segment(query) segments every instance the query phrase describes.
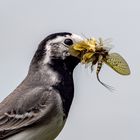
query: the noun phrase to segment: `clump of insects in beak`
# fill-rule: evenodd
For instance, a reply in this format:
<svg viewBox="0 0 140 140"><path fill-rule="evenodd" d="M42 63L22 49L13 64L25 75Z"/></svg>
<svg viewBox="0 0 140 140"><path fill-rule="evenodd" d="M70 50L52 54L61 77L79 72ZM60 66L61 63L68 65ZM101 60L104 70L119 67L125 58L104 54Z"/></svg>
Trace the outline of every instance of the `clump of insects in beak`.
<svg viewBox="0 0 140 140"><path fill-rule="evenodd" d="M105 63L115 71L120 74L123 75L128 75L130 74L130 70L128 65L127 63L122 56L117 53L109 53L110 49L108 46L107 41L103 41L100 37L99 40L97 40L94 38L90 38L92 39L86 39L75 44L70 47L69 51L71 54L72 55L79 58L83 64L91 64L91 71L93 71L93 66L97 64L96 74L97 78L98 81L104 86L111 91L114 89L110 86L104 83L100 80L99 75L101 69L103 65L103 63Z"/></svg>

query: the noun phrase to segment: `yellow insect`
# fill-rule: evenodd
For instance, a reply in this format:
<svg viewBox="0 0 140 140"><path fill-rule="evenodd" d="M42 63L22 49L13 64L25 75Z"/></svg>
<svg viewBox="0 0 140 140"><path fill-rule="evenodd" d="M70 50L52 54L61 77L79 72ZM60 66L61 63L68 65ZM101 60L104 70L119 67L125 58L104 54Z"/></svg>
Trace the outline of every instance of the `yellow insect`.
<svg viewBox="0 0 140 140"><path fill-rule="evenodd" d="M110 49L108 46L106 46L104 41L100 38L97 40L94 38L90 38L92 39L87 39L77 43L70 47L69 52L72 53L70 54L79 58L83 64L86 64L91 63L91 70L93 70L93 67L96 63L97 65L97 71L96 69L97 80L104 86L110 90L114 90L112 88L101 81L99 77L99 73L102 67L103 63L105 63L115 71L118 73L122 75L129 75L130 73L130 69L127 63L122 56L117 53L109 53Z"/></svg>

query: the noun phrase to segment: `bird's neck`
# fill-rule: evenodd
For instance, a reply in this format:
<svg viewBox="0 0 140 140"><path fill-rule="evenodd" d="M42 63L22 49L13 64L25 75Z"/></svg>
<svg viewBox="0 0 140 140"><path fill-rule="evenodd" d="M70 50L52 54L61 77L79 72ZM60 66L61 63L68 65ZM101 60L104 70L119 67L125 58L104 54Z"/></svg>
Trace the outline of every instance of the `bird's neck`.
<svg viewBox="0 0 140 140"><path fill-rule="evenodd" d="M57 84L53 86L53 87L59 91L61 96L64 110L64 113L66 114L66 118L68 116L69 110L72 103L72 102L74 95L74 90L73 75L73 71L75 67L78 63L73 63L69 62L69 60L62 61L60 60L52 60L52 62L50 66L53 70L54 71L59 74L60 82Z"/></svg>
<svg viewBox="0 0 140 140"><path fill-rule="evenodd" d="M39 84L42 86L46 86L46 88L53 87L54 91L56 89L60 93L62 100L64 111L67 117L71 104L73 99L74 93L73 75L73 71L75 67L78 63L78 61L73 61L72 63L72 59L61 60L59 59L52 59L51 62L44 65L39 66L35 65L30 68L29 75L31 75L32 78L31 78L34 82Z"/></svg>

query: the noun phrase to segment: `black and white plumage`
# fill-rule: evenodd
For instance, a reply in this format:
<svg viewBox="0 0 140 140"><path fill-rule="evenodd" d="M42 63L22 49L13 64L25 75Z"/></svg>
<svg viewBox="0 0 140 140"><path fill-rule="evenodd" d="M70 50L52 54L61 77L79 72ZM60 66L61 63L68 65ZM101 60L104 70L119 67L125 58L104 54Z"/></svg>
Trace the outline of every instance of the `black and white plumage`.
<svg viewBox="0 0 140 140"><path fill-rule="evenodd" d="M65 33L59 33L53 34L47 37L40 43L38 48L34 56L30 65L29 71L27 76L21 84L8 96L0 103L0 140L54 140L60 132L65 124L73 98L74 94L73 75L73 71L75 67L79 62L79 60L68 53L68 47L73 44L81 40L81 38L74 34L63 32Z"/></svg>

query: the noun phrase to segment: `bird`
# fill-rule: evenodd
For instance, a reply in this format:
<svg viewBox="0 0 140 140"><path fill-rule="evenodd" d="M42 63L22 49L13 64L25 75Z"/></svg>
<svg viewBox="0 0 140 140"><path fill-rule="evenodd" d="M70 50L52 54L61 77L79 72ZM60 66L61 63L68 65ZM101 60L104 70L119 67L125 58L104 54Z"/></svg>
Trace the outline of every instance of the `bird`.
<svg viewBox="0 0 140 140"><path fill-rule="evenodd" d="M70 55L69 51L69 47L74 44L82 40L80 36L72 33L66 32L60 32L58 33L54 33L49 35L39 44L37 49L31 61L27 75L25 78L14 91L9 94L0 104L0 140L54 140L59 134L63 128L67 119L74 96L74 91L73 72L75 67L79 64L80 60L75 57Z"/></svg>

